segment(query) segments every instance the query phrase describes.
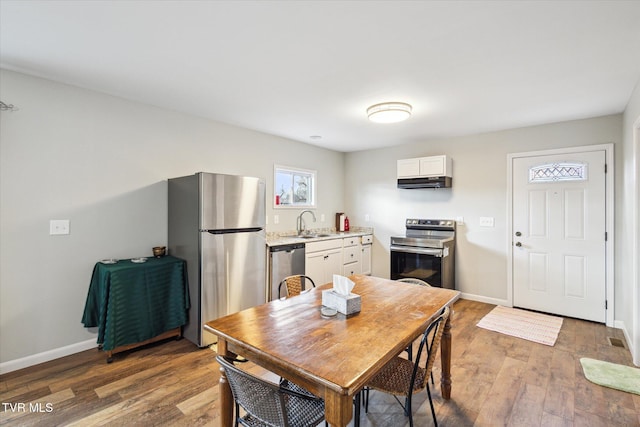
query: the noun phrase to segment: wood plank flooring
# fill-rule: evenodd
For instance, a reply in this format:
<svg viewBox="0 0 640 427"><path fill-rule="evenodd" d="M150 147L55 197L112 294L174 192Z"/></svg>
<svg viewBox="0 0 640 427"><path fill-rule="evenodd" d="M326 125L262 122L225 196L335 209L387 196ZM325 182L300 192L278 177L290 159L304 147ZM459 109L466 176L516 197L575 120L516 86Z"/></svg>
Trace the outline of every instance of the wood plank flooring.
<svg viewBox="0 0 640 427"><path fill-rule="evenodd" d="M623 338L622 332L599 324L565 318L556 346L551 347L503 335L475 327L476 323L495 306L461 299L456 303L453 324L452 374L453 378L452 400L444 402L437 386L433 393L439 424L447 426L640 426L640 397L593 384L584 378L579 358L584 356L633 366L628 349L610 346L607 337ZM113 363L107 365L105 352L91 350L0 376L0 425L17 426L89 425L142 426L218 426L218 372L214 350L198 349L185 339L177 341L171 340L115 355ZM362 427L393 427L409 425L401 408L391 396L371 391L369 414L361 413ZM416 427L433 425L425 393L422 393L414 399L414 418ZM250 367L254 372L271 377L260 368ZM438 383L439 366L434 371Z"/></svg>

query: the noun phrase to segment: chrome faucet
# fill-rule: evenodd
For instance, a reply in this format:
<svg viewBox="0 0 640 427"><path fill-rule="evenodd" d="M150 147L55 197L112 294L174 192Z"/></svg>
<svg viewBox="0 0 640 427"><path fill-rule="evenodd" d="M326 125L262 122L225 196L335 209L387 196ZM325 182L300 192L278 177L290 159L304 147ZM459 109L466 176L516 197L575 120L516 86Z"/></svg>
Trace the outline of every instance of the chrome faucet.
<svg viewBox="0 0 640 427"><path fill-rule="evenodd" d="M303 219L303 214L307 213L307 212L311 214L313 218L313 221L316 222L316 217L314 213L309 210L305 210L301 212L301 213L297 218L297 231L298 235L301 235L305 233L306 229L306 225Z"/></svg>

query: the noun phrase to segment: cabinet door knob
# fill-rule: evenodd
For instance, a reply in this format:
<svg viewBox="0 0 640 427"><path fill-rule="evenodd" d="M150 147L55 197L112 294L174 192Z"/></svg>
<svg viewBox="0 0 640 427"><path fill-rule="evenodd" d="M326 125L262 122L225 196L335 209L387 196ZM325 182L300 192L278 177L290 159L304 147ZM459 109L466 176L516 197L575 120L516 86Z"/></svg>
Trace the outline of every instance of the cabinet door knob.
<svg viewBox="0 0 640 427"><path fill-rule="evenodd" d="M518 247L522 247L522 243L520 242L516 242L515 246Z"/></svg>
<svg viewBox="0 0 640 427"><path fill-rule="evenodd" d="M521 237L522 233L518 231L514 234L519 237L520 235Z"/></svg>

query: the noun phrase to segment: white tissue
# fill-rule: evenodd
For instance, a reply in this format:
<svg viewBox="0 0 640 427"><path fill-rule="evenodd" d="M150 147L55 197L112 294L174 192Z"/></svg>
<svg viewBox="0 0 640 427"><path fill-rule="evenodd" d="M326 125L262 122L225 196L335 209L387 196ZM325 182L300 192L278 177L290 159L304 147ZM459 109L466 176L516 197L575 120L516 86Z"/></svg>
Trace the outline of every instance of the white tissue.
<svg viewBox="0 0 640 427"><path fill-rule="evenodd" d="M352 290L356 284L346 277L340 275L334 274L333 277L333 289L335 293L346 296L350 295Z"/></svg>

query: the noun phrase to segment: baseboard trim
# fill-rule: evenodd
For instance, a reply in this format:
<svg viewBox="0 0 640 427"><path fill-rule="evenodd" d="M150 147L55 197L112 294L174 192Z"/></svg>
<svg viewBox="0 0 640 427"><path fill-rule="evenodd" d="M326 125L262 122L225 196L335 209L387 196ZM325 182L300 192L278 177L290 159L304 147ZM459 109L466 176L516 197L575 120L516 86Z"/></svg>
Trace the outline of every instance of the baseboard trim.
<svg viewBox="0 0 640 427"><path fill-rule="evenodd" d="M47 351L22 358L0 363L0 374L3 374L26 368L66 356L98 347L94 338L86 341Z"/></svg>
<svg viewBox="0 0 640 427"><path fill-rule="evenodd" d="M511 307L511 303L510 305L507 299L500 299L494 298L478 295L466 293L461 293L461 298L464 299L481 302L491 304L504 306Z"/></svg>
<svg viewBox="0 0 640 427"><path fill-rule="evenodd" d="M630 352L633 359L634 350L633 341L629 332L626 327L625 323L621 320L616 320L614 323L614 327L622 330L625 338L627 348ZM636 365L636 366L640 366L640 365Z"/></svg>

